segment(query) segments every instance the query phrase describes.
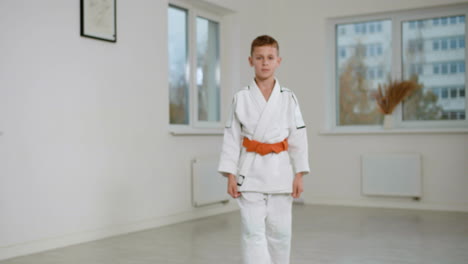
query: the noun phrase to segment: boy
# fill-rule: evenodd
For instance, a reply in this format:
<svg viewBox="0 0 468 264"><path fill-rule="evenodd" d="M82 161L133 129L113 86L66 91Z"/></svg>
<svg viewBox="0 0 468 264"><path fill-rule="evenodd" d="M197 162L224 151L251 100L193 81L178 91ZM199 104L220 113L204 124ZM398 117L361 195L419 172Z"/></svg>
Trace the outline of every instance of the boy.
<svg viewBox="0 0 468 264"><path fill-rule="evenodd" d="M226 124L222 150L218 171L228 178L228 193L239 202L242 221L242 231L241 240L243 263L248 264L289 264L291 233L291 212L293 198L298 198L303 190L302 176L309 172L306 130L297 99L292 91L280 86L275 77L275 70L280 65L279 46L276 40L269 36L264 35L258 37L252 42L249 62L255 71L255 78L249 86L240 90L234 95L231 114Z"/></svg>

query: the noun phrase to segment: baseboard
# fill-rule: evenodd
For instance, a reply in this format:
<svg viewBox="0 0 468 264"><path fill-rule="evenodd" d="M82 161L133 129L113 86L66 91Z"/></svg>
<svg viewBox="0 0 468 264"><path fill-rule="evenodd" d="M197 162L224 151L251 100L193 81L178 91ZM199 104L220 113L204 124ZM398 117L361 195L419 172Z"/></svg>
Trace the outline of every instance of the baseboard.
<svg viewBox="0 0 468 264"><path fill-rule="evenodd" d="M238 210L237 203L230 202L224 205L220 204L207 206L202 208L198 208L192 211L140 221L116 226L111 226L104 228L93 230L89 230L72 234L67 234L57 237L52 237L13 245L1 246L0 249L0 261L12 258L41 252L78 244L97 240L119 235L155 228L163 226L197 219Z"/></svg>
<svg viewBox="0 0 468 264"><path fill-rule="evenodd" d="M307 204L330 205L351 206L365 207L388 208L407 209L424 210L443 211L464 212L468 212L468 203L440 203L430 202L422 200L416 201L409 198L391 198L377 197L357 199L316 196L307 196L304 203Z"/></svg>

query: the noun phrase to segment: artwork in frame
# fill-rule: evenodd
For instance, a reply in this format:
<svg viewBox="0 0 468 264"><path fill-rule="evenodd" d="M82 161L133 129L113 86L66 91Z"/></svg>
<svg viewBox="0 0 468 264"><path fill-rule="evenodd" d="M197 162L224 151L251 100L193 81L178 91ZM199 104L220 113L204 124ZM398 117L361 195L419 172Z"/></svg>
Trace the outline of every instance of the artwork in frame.
<svg viewBox="0 0 468 264"><path fill-rule="evenodd" d="M81 36L102 40L112 42L116 42L116 0L80 0L81 24Z"/></svg>

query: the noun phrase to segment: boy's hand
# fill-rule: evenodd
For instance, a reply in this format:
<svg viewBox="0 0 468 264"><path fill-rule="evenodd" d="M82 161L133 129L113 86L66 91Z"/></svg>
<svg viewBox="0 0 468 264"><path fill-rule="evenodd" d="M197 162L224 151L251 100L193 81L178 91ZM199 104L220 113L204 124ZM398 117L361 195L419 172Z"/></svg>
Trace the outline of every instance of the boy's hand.
<svg viewBox="0 0 468 264"><path fill-rule="evenodd" d="M303 191L303 176L302 178L303 174L301 173L297 173L293 182L293 191L292 196L295 198L299 198L300 196Z"/></svg>
<svg viewBox="0 0 468 264"><path fill-rule="evenodd" d="M227 191L233 198L237 198L240 196L240 192L238 192L237 187L237 182L235 177L233 174L229 174L228 177L228 186Z"/></svg>

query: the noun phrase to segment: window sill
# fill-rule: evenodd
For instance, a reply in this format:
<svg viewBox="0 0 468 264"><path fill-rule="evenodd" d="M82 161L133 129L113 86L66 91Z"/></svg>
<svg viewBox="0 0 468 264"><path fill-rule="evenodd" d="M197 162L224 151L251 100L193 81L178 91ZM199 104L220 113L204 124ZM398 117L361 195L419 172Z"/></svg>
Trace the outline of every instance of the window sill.
<svg viewBox="0 0 468 264"><path fill-rule="evenodd" d="M366 129L361 128L359 129L324 129L320 130L319 135L367 135L390 134L468 134L468 128L446 128L430 129L426 129L416 128L418 129L410 128L405 128L385 129L381 128L371 129L372 128Z"/></svg>
<svg viewBox="0 0 468 264"><path fill-rule="evenodd" d="M169 127L169 131L171 135L176 136L183 136L210 135L214 135L216 136L223 135L224 131L223 128L202 128L182 127Z"/></svg>

